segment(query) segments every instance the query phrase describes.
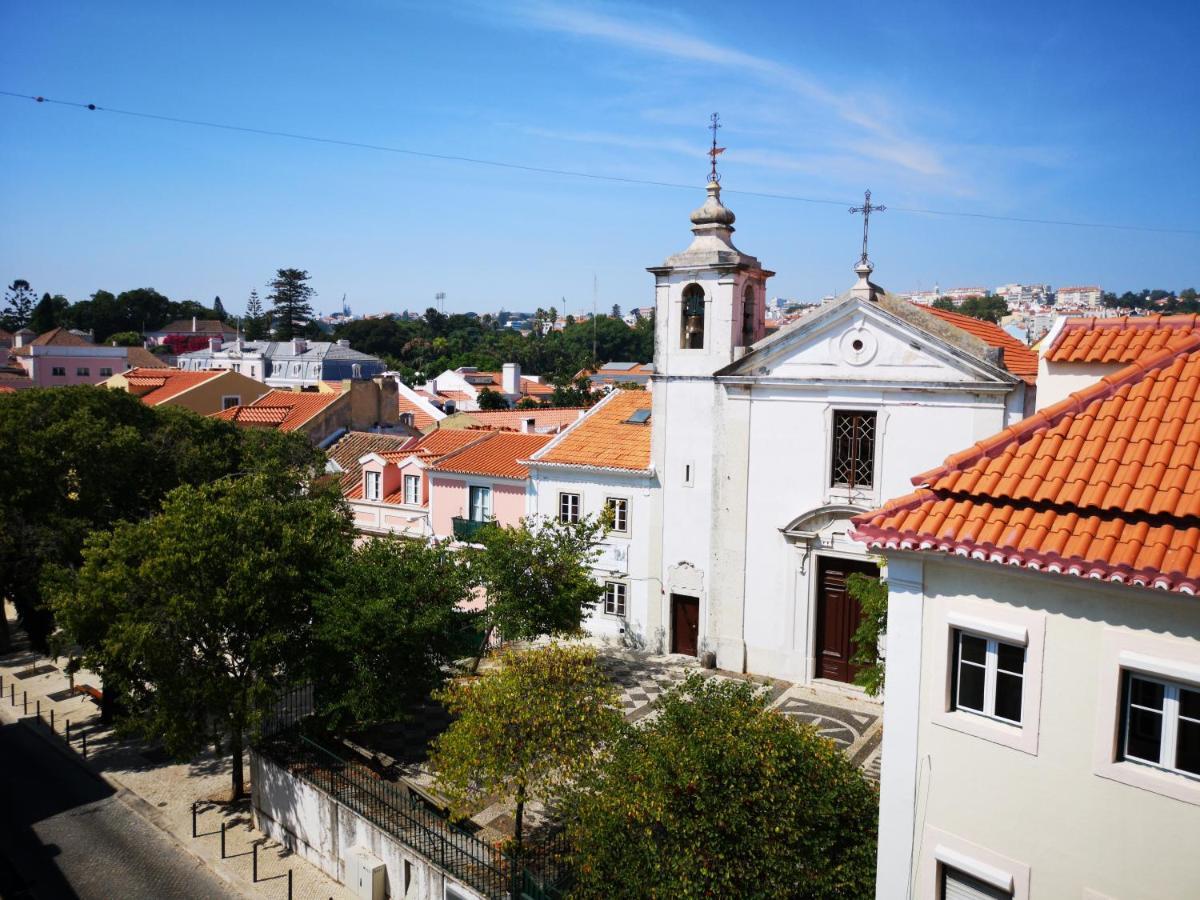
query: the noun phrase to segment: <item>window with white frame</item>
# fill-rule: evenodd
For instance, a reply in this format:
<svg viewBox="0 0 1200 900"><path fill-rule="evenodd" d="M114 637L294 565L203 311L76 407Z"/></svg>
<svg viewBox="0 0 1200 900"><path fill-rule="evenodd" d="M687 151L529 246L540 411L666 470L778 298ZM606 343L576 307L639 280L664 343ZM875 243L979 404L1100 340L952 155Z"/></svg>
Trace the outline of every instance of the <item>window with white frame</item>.
<svg viewBox="0 0 1200 900"><path fill-rule="evenodd" d="M580 515L580 495L577 493L568 493L564 492L559 494L559 521L565 523L575 523L579 521Z"/></svg>
<svg viewBox="0 0 1200 900"><path fill-rule="evenodd" d="M368 471L364 473L364 495L366 499L376 501L380 499L381 487L381 473L372 471Z"/></svg>
<svg viewBox="0 0 1200 900"><path fill-rule="evenodd" d="M222 397L222 408L223 410L232 408L240 405L240 395L227 395Z"/></svg>
<svg viewBox="0 0 1200 900"><path fill-rule="evenodd" d="M471 521L482 522L490 520L492 515L491 494L491 488L483 486L470 486L469 491L469 517Z"/></svg>
<svg viewBox="0 0 1200 900"><path fill-rule="evenodd" d="M1122 673L1121 731L1118 749L1120 759L1146 764L1193 777L1200 777L1200 686L1175 682L1124 669Z"/></svg>
<svg viewBox="0 0 1200 900"><path fill-rule="evenodd" d="M870 488L873 484L877 417L875 412L848 410L835 410L833 414L831 450L831 487Z"/></svg>
<svg viewBox="0 0 1200 900"><path fill-rule="evenodd" d="M606 508L611 511L612 521L612 529L614 532L627 533L629 528L628 500L624 498L617 498L611 497L606 499Z"/></svg>
<svg viewBox="0 0 1200 900"><path fill-rule="evenodd" d="M938 900L1011 900L1014 892L999 888L988 882L953 867L942 865L940 869Z"/></svg>
<svg viewBox="0 0 1200 900"><path fill-rule="evenodd" d="M420 479L418 475L408 474L404 474L404 503L417 505L420 501Z"/></svg>
<svg viewBox="0 0 1200 900"><path fill-rule="evenodd" d="M604 608L605 613L614 616L624 617L626 613L626 596L627 586L621 582L605 581Z"/></svg>
<svg viewBox="0 0 1200 900"><path fill-rule="evenodd" d="M954 629L953 634L953 653L951 693L951 709L969 712L1017 725L1021 725L1026 647L960 629Z"/></svg>

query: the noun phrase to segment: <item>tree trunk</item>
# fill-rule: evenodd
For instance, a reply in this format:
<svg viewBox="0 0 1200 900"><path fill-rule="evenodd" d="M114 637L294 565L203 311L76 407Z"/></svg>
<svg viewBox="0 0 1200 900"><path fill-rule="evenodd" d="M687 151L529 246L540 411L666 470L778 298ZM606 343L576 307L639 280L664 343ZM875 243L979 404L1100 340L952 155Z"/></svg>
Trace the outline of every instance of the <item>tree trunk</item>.
<svg viewBox="0 0 1200 900"><path fill-rule="evenodd" d="M243 732L240 724L235 724L231 729L230 739L231 769L231 789L230 802L236 801L245 795L245 789L243 759L244 752L243 747Z"/></svg>
<svg viewBox="0 0 1200 900"><path fill-rule="evenodd" d="M469 674L473 675L477 674L482 659L486 653L487 648L495 626L491 625L486 630L482 640L477 654L470 669Z"/></svg>

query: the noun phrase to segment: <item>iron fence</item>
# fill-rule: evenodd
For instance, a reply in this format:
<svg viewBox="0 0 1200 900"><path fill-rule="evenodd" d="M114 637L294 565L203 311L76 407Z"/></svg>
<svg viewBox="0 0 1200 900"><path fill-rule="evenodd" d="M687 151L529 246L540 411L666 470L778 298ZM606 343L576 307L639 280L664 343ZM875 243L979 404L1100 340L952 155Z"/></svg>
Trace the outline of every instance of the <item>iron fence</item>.
<svg viewBox="0 0 1200 900"><path fill-rule="evenodd" d="M509 849L483 841L430 807L421 797L401 783L387 782L363 766L348 760L309 737L292 731L277 733L258 747L259 752L336 800L485 896L501 900L517 897L526 900L558 900L569 875L565 839L562 833L527 846L518 865Z"/></svg>

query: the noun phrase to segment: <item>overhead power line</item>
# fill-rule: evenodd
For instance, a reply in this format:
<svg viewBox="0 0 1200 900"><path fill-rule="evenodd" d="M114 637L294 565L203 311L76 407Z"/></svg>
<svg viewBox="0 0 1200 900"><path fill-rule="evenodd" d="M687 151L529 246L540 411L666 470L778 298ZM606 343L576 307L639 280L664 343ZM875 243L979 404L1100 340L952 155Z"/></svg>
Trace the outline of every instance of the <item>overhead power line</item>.
<svg viewBox="0 0 1200 900"><path fill-rule="evenodd" d="M615 183L694 191L697 185L594 173L451 154L446 154L371 143L217 122L103 106L96 104L55 99L43 96L0 90L0 96L22 99L91 111L176 124L403 155L412 157L490 167L536 174L568 177ZM1101 229L1200 236L1200 230L1003 215L985 213L888 205L892 211L935 216L968 218L1001 222L1093 229ZM723 188L724 193L784 201L849 207L851 202L822 198L806 197L792 194Z"/></svg>

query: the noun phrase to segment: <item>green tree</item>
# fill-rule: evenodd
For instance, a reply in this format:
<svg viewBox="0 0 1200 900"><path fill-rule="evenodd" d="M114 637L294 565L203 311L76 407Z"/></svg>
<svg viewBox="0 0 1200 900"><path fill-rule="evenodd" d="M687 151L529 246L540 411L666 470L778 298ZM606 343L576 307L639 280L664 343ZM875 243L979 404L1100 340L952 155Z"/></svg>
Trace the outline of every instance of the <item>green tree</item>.
<svg viewBox="0 0 1200 900"><path fill-rule="evenodd" d="M169 752L185 759L207 746L225 744L232 762L231 799L244 795L243 747L280 694L304 675L310 653L315 601L331 588L331 571L352 546L353 532L344 503L330 493L285 489L267 475L250 475L172 491L158 515L89 536L77 577L64 581L54 595L54 608L66 638L84 648L83 663L103 675L106 692L115 688L123 698L118 728L163 742Z"/></svg>
<svg viewBox="0 0 1200 900"><path fill-rule="evenodd" d="M213 310L216 318L221 321L226 321L229 317L224 307L219 295L214 297Z"/></svg>
<svg viewBox="0 0 1200 900"><path fill-rule="evenodd" d="M135 331L129 331L112 334L108 337L107 342L116 346L127 347L139 347L143 345L144 340L141 334Z"/></svg>
<svg viewBox="0 0 1200 900"><path fill-rule="evenodd" d="M489 388L485 387L478 393L477 402L480 410L488 411L491 410L505 410L510 408L509 403L502 394Z"/></svg>
<svg viewBox="0 0 1200 900"><path fill-rule="evenodd" d="M615 898L787 897L806 898L865 898L873 896L878 792L829 739L821 738L813 727L797 725L767 707L766 692L747 682L707 679L696 673L659 699L654 716L638 727L628 728L597 755L565 791L562 803L578 880L573 896Z"/></svg>
<svg viewBox="0 0 1200 900"><path fill-rule="evenodd" d="M471 615L461 611L458 604L471 598L470 576L459 555L443 543L387 536L370 539L346 556L336 578L336 589L316 599L316 611L319 670L313 673L321 710L333 727L360 726L400 718L444 681L444 673L462 646L462 636L470 629Z"/></svg>
<svg viewBox="0 0 1200 900"><path fill-rule="evenodd" d="M28 281L16 278L6 290L4 311L0 318L0 326L8 331L14 332L29 325L34 306L35 294L32 290Z"/></svg>
<svg viewBox="0 0 1200 900"><path fill-rule="evenodd" d="M264 339L268 333L268 329L265 320L262 304L256 290L252 289L249 296L243 321L242 328L247 340L255 341Z"/></svg>
<svg viewBox="0 0 1200 900"><path fill-rule="evenodd" d="M467 551L471 570L488 597L484 617L485 636L480 651L481 656L493 631L497 629L505 640L529 640L542 636L570 635L579 632L586 614L603 598L603 588L592 576L592 565L598 554L598 545L608 529L607 522L585 517L578 522L566 523L554 518L526 519L519 527L493 525L482 530L477 537L483 548Z"/></svg>
<svg viewBox="0 0 1200 900"><path fill-rule="evenodd" d="M455 718L450 727L436 741L430 758L439 789L446 795L456 816L469 815L482 798L499 797L515 802L515 842L518 859L523 848L523 813L528 801L548 798L590 764L596 747L615 736L623 721L617 710L617 693L595 661L595 651L587 648L552 645L537 650L505 653L500 669L478 678L458 680L438 695Z"/></svg>
<svg viewBox="0 0 1200 900"><path fill-rule="evenodd" d="M273 304L271 314L275 327L275 336L281 340L291 340L313 316L311 301L315 294L311 286L307 283L310 277L307 271L293 268L278 269L276 275L268 285L272 289L267 299Z"/></svg>
<svg viewBox="0 0 1200 900"><path fill-rule="evenodd" d="M40 334L59 326L67 309L70 305L69 301L61 295L50 295L47 291L33 309L28 326L33 331Z"/></svg>
<svg viewBox="0 0 1200 900"><path fill-rule="evenodd" d="M878 652L880 638L886 633L888 593L887 584L881 578L863 573L851 573L847 585L850 596L859 603L861 613L859 625L853 636L854 650L850 661L859 668L853 680L871 696L876 696L883 690L885 671L884 664Z"/></svg>

